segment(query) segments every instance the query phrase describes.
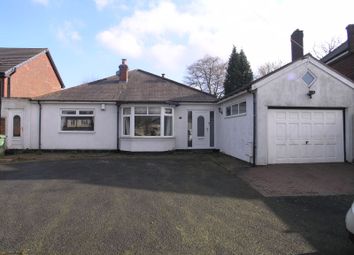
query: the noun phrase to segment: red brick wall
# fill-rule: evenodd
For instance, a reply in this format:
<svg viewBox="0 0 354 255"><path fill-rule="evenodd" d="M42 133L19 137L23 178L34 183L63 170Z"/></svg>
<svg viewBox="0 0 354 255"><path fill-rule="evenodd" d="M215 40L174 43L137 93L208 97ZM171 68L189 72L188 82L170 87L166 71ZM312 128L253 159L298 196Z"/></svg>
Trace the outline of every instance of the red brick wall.
<svg viewBox="0 0 354 255"><path fill-rule="evenodd" d="M40 54L33 59L24 64L17 68L16 72L11 76L10 89L10 97L34 97L60 90L61 88L60 83L46 54ZM5 82L5 91L7 90L7 82ZM7 91L4 95L7 96Z"/></svg>
<svg viewBox="0 0 354 255"><path fill-rule="evenodd" d="M353 53L349 55L343 58L342 58L338 61L333 62L328 65L330 66L339 72L348 77L354 81L354 53Z"/></svg>

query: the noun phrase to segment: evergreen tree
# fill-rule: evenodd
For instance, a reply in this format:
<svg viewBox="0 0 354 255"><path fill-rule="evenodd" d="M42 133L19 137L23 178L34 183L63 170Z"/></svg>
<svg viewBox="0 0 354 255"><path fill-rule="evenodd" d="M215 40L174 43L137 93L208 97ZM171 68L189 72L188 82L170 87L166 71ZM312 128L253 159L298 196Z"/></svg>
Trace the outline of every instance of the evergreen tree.
<svg viewBox="0 0 354 255"><path fill-rule="evenodd" d="M245 54L243 50L241 50L239 56L240 60L240 64L239 68L241 75L241 82L240 86L248 85L253 79L253 74L249 63Z"/></svg>
<svg viewBox="0 0 354 255"><path fill-rule="evenodd" d="M226 75L224 83L224 91L225 95L227 95L234 91L236 87L237 86L235 82L236 82L239 80L239 76L238 72L237 67L239 64L239 55L236 50L236 48L237 47L233 46L232 52L229 58L228 66L226 71Z"/></svg>
<svg viewBox="0 0 354 255"><path fill-rule="evenodd" d="M239 88L250 83L253 79L253 74L249 63L245 54L242 49L239 54L234 45L229 60L224 83L224 87L225 95L227 95Z"/></svg>

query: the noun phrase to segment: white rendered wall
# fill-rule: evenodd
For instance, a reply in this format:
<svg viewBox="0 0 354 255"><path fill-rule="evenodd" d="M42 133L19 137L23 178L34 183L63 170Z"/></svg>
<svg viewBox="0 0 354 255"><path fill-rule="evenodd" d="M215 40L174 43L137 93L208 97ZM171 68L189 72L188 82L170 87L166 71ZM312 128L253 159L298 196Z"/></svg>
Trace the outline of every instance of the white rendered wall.
<svg viewBox="0 0 354 255"><path fill-rule="evenodd" d="M259 165L264 165L268 163L268 122L267 115L269 106L295 107L341 107L345 108L346 130L345 136L346 150L346 158L349 162L353 160L353 128L354 98L353 89L338 79L309 62L300 65L296 65L291 69L286 68L285 71L281 71L269 78L275 77L265 84L257 88L257 133L256 137L257 143L256 163ZM303 82L302 77L308 69L318 78L310 90L316 91L311 100L307 94L309 90L306 84Z"/></svg>
<svg viewBox="0 0 354 255"><path fill-rule="evenodd" d="M7 137L7 148L12 149L9 131L8 129L9 125L9 121L13 121L9 119L9 112L15 110L19 110L23 111L22 127L23 127L22 133L23 137L23 149L38 149L38 112L39 107L38 104L27 99L9 98L2 98L2 105L1 116L5 118L5 122L6 124L5 129L5 133Z"/></svg>
<svg viewBox="0 0 354 255"><path fill-rule="evenodd" d="M105 111L101 110L101 103L42 103L42 122L41 149L51 149L96 150L117 150L117 106L114 104L105 104ZM95 114L94 121L94 131L61 131L61 122L60 113L61 109L93 109Z"/></svg>
<svg viewBox="0 0 354 255"><path fill-rule="evenodd" d="M220 151L224 153L245 161L252 163L253 161L253 103L253 94L247 93L227 101L219 105L222 109L223 114L218 113L219 118L218 123L219 121L218 135L219 147ZM240 103L246 101L246 115L236 116L226 116L226 107L235 104Z"/></svg>
<svg viewBox="0 0 354 255"><path fill-rule="evenodd" d="M120 150L124 151L139 152L153 152L170 151L175 149L175 138L167 138L162 137L144 138L137 137L135 138L121 138L120 141Z"/></svg>

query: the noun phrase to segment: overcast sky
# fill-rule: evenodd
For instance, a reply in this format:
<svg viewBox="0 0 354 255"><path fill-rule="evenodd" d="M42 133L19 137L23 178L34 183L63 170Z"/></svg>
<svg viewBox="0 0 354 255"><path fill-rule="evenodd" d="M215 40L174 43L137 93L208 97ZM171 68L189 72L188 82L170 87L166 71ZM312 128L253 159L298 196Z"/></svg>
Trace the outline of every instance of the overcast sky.
<svg viewBox="0 0 354 255"><path fill-rule="evenodd" d="M122 58L127 58L130 69L138 68L158 74L165 73L167 77L183 82L186 66L207 54L227 60L233 45L244 50L254 72L260 64L270 61L281 61L285 64L290 61L290 34L298 28L304 31L305 53L310 52L314 45L327 41L334 37L346 41L346 26L354 22L354 1L278 0L239 1L223 0L181 0L177 1L161 0L152 1L130 0L10 0L1 2L2 13L0 19L2 30L0 34L1 47L44 47L49 48L64 82L67 87L115 74Z"/></svg>

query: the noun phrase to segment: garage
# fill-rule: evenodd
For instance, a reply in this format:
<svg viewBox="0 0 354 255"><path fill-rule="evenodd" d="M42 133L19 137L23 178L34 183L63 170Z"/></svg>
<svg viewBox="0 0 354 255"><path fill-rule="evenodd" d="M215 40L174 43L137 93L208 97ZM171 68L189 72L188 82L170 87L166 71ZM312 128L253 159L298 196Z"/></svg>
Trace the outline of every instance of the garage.
<svg viewBox="0 0 354 255"><path fill-rule="evenodd" d="M343 109L293 109L268 109L268 164L289 163L309 163L332 162L344 162L344 141L343 118Z"/></svg>

